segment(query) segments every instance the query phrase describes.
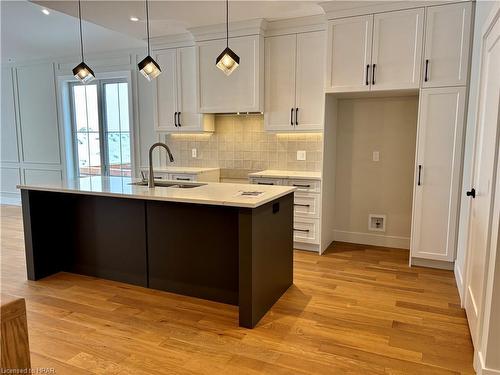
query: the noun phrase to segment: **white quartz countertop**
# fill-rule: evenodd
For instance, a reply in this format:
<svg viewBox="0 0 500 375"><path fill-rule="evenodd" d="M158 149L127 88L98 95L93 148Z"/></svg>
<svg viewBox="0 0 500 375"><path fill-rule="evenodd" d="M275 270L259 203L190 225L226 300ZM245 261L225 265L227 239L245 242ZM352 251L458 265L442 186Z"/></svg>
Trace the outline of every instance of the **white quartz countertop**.
<svg viewBox="0 0 500 375"><path fill-rule="evenodd" d="M212 168L192 167L182 167L170 166L168 167L155 167L153 168L155 172L177 173L196 174L213 171L220 170L220 168L210 167ZM146 168L144 169L148 169L150 168Z"/></svg>
<svg viewBox="0 0 500 375"><path fill-rule="evenodd" d="M296 171L278 170L263 170L263 171L251 173L248 174L249 177L256 177L279 178L287 178L306 179L310 179L321 180L321 172Z"/></svg>
<svg viewBox="0 0 500 375"><path fill-rule="evenodd" d="M133 185L129 183L137 181L127 177L109 177L93 176L91 177L84 177L68 181L68 183L27 185L18 185L19 189L69 193L104 196L151 200L203 204L251 208L255 208L295 191L296 188L288 186L270 186L228 183L207 183L198 187L184 189L158 186L152 189L145 186ZM257 196L244 196L241 192L254 192L256 191L263 193ZM171 181L177 184L178 181Z"/></svg>

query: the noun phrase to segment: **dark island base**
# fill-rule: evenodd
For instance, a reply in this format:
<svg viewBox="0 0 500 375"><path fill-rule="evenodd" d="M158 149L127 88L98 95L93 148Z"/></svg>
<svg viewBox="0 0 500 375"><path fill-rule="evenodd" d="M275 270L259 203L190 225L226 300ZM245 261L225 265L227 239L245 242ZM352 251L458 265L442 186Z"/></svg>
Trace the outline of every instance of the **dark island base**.
<svg viewBox="0 0 500 375"><path fill-rule="evenodd" d="M91 195L22 190L22 198L28 280L36 280L63 271L103 278L239 306L239 326L253 328L293 282L293 193L254 209L107 197Z"/></svg>

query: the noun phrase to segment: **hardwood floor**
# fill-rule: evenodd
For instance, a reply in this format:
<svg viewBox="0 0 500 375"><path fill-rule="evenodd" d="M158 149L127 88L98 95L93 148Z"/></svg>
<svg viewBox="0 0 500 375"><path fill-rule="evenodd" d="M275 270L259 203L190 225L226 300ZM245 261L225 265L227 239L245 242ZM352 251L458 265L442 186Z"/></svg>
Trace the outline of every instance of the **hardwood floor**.
<svg viewBox="0 0 500 375"><path fill-rule="evenodd" d="M26 280L21 212L17 207L1 206L1 291L26 298L32 367L54 368L57 374L369 374L471 374L473 350L464 311L460 307L453 272L408 266L408 252L403 250L337 243L322 256L300 251L295 252L294 284L254 330L238 328L236 307L74 274L61 273L36 282ZM58 230L54 227L54 241Z"/></svg>

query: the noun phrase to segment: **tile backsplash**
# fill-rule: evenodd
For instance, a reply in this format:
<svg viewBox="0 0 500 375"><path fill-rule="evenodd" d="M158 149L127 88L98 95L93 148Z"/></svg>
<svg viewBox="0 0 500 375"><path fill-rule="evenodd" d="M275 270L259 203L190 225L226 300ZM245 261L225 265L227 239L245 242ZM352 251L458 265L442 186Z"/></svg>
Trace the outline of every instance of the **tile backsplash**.
<svg viewBox="0 0 500 375"><path fill-rule="evenodd" d="M262 115L217 115L215 119L215 132L211 134L165 134L165 140L175 157L175 162L170 165L189 167L220 167L230 177L239 177L238 174L244 175L249 172L267 169L275 169L305 171L320 171L322 154L322 133L294 133L278 134L265 132ZM297 150L306 150L306 161L297 161ZM192 148L197 148L197 158L192 158Z"/></svg>

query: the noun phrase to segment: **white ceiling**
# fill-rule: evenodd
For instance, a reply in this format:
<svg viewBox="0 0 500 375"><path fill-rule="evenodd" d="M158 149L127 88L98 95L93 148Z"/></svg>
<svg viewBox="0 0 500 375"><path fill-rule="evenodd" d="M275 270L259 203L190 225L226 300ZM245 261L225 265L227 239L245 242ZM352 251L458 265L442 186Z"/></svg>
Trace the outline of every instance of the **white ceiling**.
<svg viewBox="0 0 500 375"><path fill-rule="evenodd" d="M44 15L41 11L44 7L25 1L8 1L0 0L1 20L1 56L2 62L6 62L13 58L17 60L32 59L42 59L54 56L63 56L79 54L79 38L78 19L52 10L49 16ZM83 26L85 51L90 53L94 52L98 53L108 51L111 45L114 50L146 46L145 41L84 21Z"/></svg>
<svg viewBox="0 0 500 375"><path fill-rule="evenodd" d="M188 0L180 1L158 0L150 0L150 27L152 37L185 33L187 28L217 24L225 22L225 1L194 1ZM86 20L113 30L138 38L144 38L146 33L145 20L145 1L101 0L103 1L82 1L82 15ZM231 0L229 4L230 14L230 21L238 21L262 18L269 20L315 15L324 13L322 8L318 5L319 1L287 1L279 0L253 1ZM76 1L52 0L54 1L36 0L37 3L76 17L78 9ZM140 21L135 23L130 21L131 16L139 17Z"/></svg>

